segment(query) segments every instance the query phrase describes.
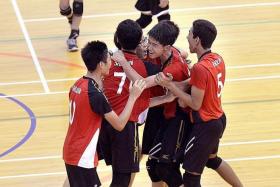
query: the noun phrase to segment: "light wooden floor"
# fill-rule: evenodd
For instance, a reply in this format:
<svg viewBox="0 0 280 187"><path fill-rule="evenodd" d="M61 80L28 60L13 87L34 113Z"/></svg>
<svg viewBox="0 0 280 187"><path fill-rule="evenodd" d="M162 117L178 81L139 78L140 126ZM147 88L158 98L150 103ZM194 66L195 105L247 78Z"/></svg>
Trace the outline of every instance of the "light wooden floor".
<svg viewBox="0 0 280 187"><path fill-rule="evenodd" d="M65 19L59 15L58 6L58 0L1 0L0 5L1 9L0 14L1 21L0 34L0 93L7 96L0 96L0 187L61 187L66 176L63 162L61 158L62 147L68 123L68 112L67 93L74 80L85 73L79 52L71 53L66 52L65 41L69 33L69 28ZM278 187L280 183L280 93L280 1L272 0L237 0L233 1L219 0L212 1L200 0L196 1L176 0L171 0L172 19L181 27L181 33L176 45L188 50L186 35L193 20L199 18L209 19L217 25L218 35L213 51L220 53L224 58L227 65L227 81L223 94L224 109L228 117L228 125L222 141L220 155L229 162L238 174L246 187ZM136 19L138 14L133 7L135 2L131 0L85 0L85 15L81 27L81 35L78 42L81 47L89 40L102 40L113 48L112 37L118 23L127 18ZM208 187L227 186L219 176L210 170L206 169L202 178L202 185ZM145 162L141 162L141 171L136 177L134 187L151 186L144 167ZM108 186L110 181L110 169L101 162L98 171L104 187ZM155 21L144 31L146 32L157 22ZM197 58L191 54L191 59L195 62Z"/></svg>

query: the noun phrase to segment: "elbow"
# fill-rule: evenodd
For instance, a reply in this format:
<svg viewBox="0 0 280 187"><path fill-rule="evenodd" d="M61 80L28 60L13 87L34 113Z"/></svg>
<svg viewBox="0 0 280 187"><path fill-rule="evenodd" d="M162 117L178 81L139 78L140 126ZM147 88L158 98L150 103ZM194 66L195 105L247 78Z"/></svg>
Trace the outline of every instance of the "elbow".
<svg viewBox="0 0 280 187"><path fill-rule="evenodd" d="M116 127L118 128L114 128L119 132L121 132L124 128L125 126L126 125L121 123L119 126Z"/></svg>
<svg viewBox="0 0 280 187"><path fill-rule="evenodd" d="M201 108L201 104L194 104L191 108L196 111L197 111Z"/></svg>

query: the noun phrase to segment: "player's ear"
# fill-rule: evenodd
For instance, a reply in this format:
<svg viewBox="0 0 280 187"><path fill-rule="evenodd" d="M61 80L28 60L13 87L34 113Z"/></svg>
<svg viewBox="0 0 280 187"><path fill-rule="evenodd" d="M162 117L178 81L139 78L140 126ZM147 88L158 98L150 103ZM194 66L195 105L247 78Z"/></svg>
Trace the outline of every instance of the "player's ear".
<svg viewBox="0 0 280 187"><path fill-rule="evenodd" d="M200 42L200 38L197 36L195 39L196 43L199 43Z"/></svg>
<svg viewBox="0 0 280 187"><path fill-rule="evenodd" d="M168 45L164 46L164 49L167 51L171 50L171 45Z"/></svg>
<svg viewBox="0 0 280 187"><path fill-rule="evenodd" d="M100 68L103 68L105 65L106 64L102 61L101 60L99 64Z"/></svg>

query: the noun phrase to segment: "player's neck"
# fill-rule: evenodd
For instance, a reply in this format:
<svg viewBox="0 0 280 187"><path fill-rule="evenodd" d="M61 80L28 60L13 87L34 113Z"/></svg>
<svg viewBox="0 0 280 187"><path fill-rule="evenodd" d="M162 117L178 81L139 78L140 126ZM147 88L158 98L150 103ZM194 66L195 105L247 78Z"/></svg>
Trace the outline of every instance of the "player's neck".
<svg viewBox="0 0 280 187"><path fill-rule="evenodd" d="M198 60L200 60L202 56L205 56L203 55L211 51L211 49L210 48L206 49L202 48L200 49L198 49L197 52L197 56Z"/></svg>
<svg viewBox="0 0 280 187"><path fill-rule="evenodd" d="M171 51L167 51L165 52L160 56L161 62L162 63L166 62L170 57L172 54L172 52Z"/></svg>
<svg viewBox="0 0 280 187"><path fill-rule="evenodd" d="M136 54L136 49L134 50L130 50L122 49L123 52L131 53L132 54Z"/></svg>
<svg viewBox="0 0 280 187"><path fill-rule="evenodd" d="M90 78L94 80L98 85L99 87L102 86L102 78L101 73L95 71L93 72L89 72L89 70L85 76Z"/></svg>

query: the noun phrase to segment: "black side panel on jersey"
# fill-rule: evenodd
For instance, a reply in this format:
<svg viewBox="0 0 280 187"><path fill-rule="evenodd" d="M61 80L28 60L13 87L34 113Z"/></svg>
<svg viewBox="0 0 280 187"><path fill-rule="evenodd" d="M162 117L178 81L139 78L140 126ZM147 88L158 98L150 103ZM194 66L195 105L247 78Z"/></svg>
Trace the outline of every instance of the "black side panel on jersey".
<svg viewBox="0 0 280 187"><path fill-rule="evenodd" d="M91 79L89 79L88 82L88 90L89 102L93 111L94 112L100 115L103 115L107 113L112 111L112 109L102 91L100 90L96 87L96 83Z"/></svg>
<svg viewBox="0 0 280 187"><path fill-rule="evenodd" d="M153 62L144 61L144 63L146 70L148 74L148 76L154 75L160 72L161 71L161 67L158 65L151 63Z"/></svg>

